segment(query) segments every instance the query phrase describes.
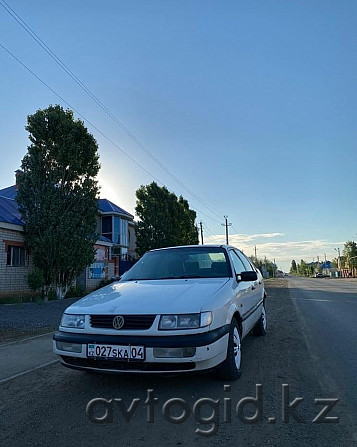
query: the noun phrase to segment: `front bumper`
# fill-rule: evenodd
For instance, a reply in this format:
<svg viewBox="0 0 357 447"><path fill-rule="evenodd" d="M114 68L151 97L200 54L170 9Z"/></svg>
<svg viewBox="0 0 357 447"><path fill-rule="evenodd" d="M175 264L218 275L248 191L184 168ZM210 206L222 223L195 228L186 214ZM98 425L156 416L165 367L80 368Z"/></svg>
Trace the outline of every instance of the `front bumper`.
<svg viewBox="0 0 357 447"><path fill-rule="evenodd" d="M144 373L180 372L205 370L215 367L225 360L227 351L229 324L204 333L187 335L149 336L112 335L96 334L83 334L58 331L53 335L53 352L61 356L62 365L73 369L117 373L133 373L137 372ZM87 358L87 345L92 343L113 345L136 346L143 346L145 350L145 361L108 359L104 358ZM195 353L192 357L178 358L173 357L167 358L158 358L154 356L154 348L176 348L195 347ZM80 352L71 352L58 349L57 342L77 344Z"/></svg>

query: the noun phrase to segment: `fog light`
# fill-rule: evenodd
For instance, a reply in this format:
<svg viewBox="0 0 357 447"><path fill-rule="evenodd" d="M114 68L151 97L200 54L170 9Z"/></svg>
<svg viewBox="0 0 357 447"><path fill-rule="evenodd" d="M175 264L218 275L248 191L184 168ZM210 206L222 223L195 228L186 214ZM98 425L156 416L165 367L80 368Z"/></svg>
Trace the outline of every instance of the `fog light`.
<svg viewBox="0 0 357 447"><path fill-rule="evenodd" d="M82 349L82 345L80 344L71 343L59 341L56 341L56 346L58 350L71 352L80 353L81 353Z"/></svg>
<svg viewBox="0 0 357 447"><path fill-rule="evenodd" d="M196 352L196 348L194 347L184 347L182 348L154 348L153 350L153 354L155 358L183 358L192 357L194 356Z"/></svg>

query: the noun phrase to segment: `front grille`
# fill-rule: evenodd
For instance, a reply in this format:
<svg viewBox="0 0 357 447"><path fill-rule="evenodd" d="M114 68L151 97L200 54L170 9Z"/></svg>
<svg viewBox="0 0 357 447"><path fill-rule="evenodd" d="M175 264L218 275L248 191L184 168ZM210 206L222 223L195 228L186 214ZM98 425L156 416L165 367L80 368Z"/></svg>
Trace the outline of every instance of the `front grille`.
<svg viewBox="0 0 357 447"><path fill-rule="evenodd" d="M187 371L195 369L195 362L169 363L156 363L132 361L116 361L96 359L80 358L62 356L65 365L82 368L95 368L105 370L112 370L123 371L127 370L144 371L158 371L162 372L173 371Z"/></svg>
<svg viewBox="0 0 357 447"><path fill-rule="evenodd" d="M145 330L149 329L152 325L155 319L156 315L121 315L124 319L124 326L119 330ZM117 315L90 315L90 325L96 328L113 329L113 320Z"/></svg>

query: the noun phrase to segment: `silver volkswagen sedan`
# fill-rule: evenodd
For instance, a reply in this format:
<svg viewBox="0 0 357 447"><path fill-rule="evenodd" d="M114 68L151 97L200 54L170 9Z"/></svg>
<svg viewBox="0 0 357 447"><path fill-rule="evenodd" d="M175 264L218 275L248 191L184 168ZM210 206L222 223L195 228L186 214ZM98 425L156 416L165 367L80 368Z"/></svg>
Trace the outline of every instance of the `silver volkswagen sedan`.
<svg viewBox="0 0 357 447"><path fill-rule="evenodd" d="M216 369L223 379L237 379L241 373L241 341L252 329L257 336L265 336L267 324L265 306L266 294L261 273L245 255L235 247L226 245L197 245L165 248L147 252L120 280L90 294L68 307L64 313L58 330L53 337L53 351L60 356L63 365L73 369L117 373L154 373L199 371Z"/></svg>

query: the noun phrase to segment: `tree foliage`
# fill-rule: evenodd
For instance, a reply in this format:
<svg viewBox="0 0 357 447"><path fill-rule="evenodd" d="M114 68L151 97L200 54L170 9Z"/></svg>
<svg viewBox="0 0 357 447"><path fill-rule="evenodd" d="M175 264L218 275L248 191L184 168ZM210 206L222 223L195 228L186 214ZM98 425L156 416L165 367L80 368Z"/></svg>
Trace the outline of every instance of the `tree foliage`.
<svg viewBox="0 0 357 447"><path fill-rule="evenodd" d="M344 245L344 247L341 255L332 259L331 261L331 267L336 270L344 269L348 269L352 275L355 275L357 264L357 243L353 241L347 241ZM324 273L325 268L324 263L318 260L313 262L307 263L303 260L298 265L293 259L290 271L292 273L296 273L302 276L311 276L317 273Z"/></svg>
<svg viewBox="0 0 357 447"><path fill-rule="evenodd" d="M315 274L316 273L321 273L322 271L322 263L317 261L316 262L306 263L305 261L301 259L300 264L295 262L296 270L294 271L292 270L293 264L290 271L291 273L295 273L300 276L311 276Z"/></svg>
<svg viewBox="0 0 357 447"><path fill-rule="evenodd" d="M264 259L260 259L252 255L251 259L253 263L260 271L263 275L263 276L270 277L274 277L276 274L277 270L277 266L276 264L265 257Z"/></svg>
<svg viewBox="0 0 357 447"><path fill-rule="evenodd" d="M42 289L45 284L45 282L42 270L38 268L34 268L28 275L27 281L30 288L32 290L35 292L40 289Z"/></svg>
<svg viewBox="0 0 357 447"><path fill-rule="evenodd" d="M297 273L297 265L295 260L292 260L290 271L290 273Z"/></svg>
<svg viewBox="0 0 357 447"><path fill-rule="evenodd" d="M301 276L310 276L313 274L315 270L315 266L310 265L303 260L301 258L300 264L297 264L297 274Z"/></svg>
<svg viewBox="0 0 357 447"><path fill-rule="evenodd" d="M137 253L140 255L144 254L147 250L171 246L197 244L198 242L198 231L195 225L196 213L189 208L188 201L181 196L179 198L164 186L160 187L153 181L150 185L142 186L136 191L136 198L137 198L135 211L140 220L136 228L137 246Z"/></svg>
<svg viewBox="0 0 357 447"><path fill-rule="evenodd" d="M56 105L43 110L38 110L35 114L28 116L26 129L29 133L30 145L21 165L23 173L19 179L19 186L17 200L21 214L25 224L25 240L32 255L35 266L42 271L46 289L56 288L58 298L62 298L68 287L83 269L94 261L94 244L97 238L96 229L98 187L96 177L100 169L97 143L80 120L74 120L73 112Z"/></svg>
<svg viewBox="0 0 357 447"><path fill-rule="evenodd" d="M344 245L343 253L344 263L347 268L351 268L356 266L357 264L357 246L356 242L352 241L347 241Z"/></svg>

